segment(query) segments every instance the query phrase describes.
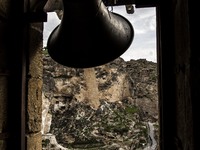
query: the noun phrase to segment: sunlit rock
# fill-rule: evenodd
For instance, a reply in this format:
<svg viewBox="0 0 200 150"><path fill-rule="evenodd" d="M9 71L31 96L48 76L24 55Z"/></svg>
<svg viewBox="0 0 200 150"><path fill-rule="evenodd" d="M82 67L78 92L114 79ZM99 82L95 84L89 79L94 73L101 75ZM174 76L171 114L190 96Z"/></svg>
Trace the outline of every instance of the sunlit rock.
<svg viewBox="0 0 200 150"><path fill-rule="evenodd" d="M87 149L92 148L98 150L101 148L106 150L113 149L131 149L144 149L150 147L155 147L158 139L158 104L157 81L157 68L156 63L150 62L143 59L133 60L126 62L121 58L116 59L116 60L105 65L100 66L87 70L64 67L51 60L48 56L44 56L44 83L43 92L46 98L49 102L45 102L43 121L47 120L47 112L52 115L51 123L47 122L48 129L44 132L54 135L57 141L62 147L70 149ZM155 143L151 143L152 139Z"/></svg>

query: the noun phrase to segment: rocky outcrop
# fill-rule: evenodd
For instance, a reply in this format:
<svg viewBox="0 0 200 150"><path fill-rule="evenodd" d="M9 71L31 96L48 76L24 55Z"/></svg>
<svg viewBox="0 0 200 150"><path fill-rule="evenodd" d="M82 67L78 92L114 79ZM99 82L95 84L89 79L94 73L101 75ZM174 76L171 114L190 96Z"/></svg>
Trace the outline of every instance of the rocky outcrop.
<svg viewBox="0 0 200 150"><path fill-rule="evenodd" d="M129 150L136 149L144 149L151 146L153 140L155 148L155 143L158 139L158 105L157 82L157 68L156 63L150 62L143 59L137 60L133 60L126 62L121 58L119 58L107 64L93 68L81 69L70 68L57 64L47 55L44 57L43 96L43 129L42 133L45 138L42 139L45 144L47 139L44 135L55 135L57 142L63 147L69 149L106 149L125 149ZM152 129L150 132L149 124L154 125L154 140L152 137ZM55 144L49 143L48 147L55 147ZM48 145L44 145L44 149Z"/></svg>

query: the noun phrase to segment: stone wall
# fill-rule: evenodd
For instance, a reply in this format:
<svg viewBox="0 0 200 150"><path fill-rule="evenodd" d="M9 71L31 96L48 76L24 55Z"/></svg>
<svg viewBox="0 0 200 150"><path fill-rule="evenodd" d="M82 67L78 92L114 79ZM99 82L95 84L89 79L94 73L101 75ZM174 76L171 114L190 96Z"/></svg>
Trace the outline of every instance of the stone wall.
<svg viewBox="0 0 200 150"><path fill-rule="evenodd" d="M20 129L24 131L26 138L27 145L21 145L21 146L26 148L28 150L41 150L42 148L41 129L42 117L42 86L43 66L42 61L43 23L38 23L32 24L28 30L29 34L27 33L30 37L25 37L31 41L25 44L29 46L26 50L25 55L27 54L26 61L28 62L23 62L23 66L19 66L22 56L17 57L21 54L22 45L20 45L22 41L19 40L18 42L21 47L12 48L11 53L8 44L13 45L12 41L7 42L8 30L6 22L1 18L0 21L0 85L0 149L3 150L7 148L7 141L15 143L20 146L20 141L24 137L19 137L15 141L15 134L21 134ZM7 14L8 5L7 1L4 3L0 3L0 16L5 18ZM14 111L16 115L21 117L21 112L24 108L24 117L17 121L11 117L10 118L7 116L13 116ZM24 78L21 75L20 69L27 71ZM25 96L25 102L22 103L22 105L20 104L22 96ZM12 125L14 121L16 123L16 127ZM25 124L23 129L20 125ZM21 39L21 33L18 38ZM14 81L12 86L11 83L12 81ZM25 80L26 76L29 77ZM27 81L27 85L24 85L26 82ZM13 98L15 100L13 103ZM16 52L18 55L15 55ZM24 82L20 81L23 80ZM28 66L25 65L28 64Z"/></svg>
<svg viewBox="0 0 200 150"><path fill-rule="evenodd" d="M43 24L41 23L33 23L35 24L31 24L30 33L30 43L29 60L28 73L27 71L28 75L27 82L28 86L27 113L27 122L26 120L27 126L26 140L27 142L27 150L41 150L42 148L42 138L41 134L42 116L42 90L43 78L42 80L43 72L43 57L42 53L43 45Z"/></svg>

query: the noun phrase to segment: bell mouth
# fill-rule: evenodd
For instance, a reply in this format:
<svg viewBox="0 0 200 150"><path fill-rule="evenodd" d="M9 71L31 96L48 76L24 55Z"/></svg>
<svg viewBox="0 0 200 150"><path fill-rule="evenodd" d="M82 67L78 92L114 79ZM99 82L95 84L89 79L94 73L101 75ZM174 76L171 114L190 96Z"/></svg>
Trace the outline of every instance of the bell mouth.
<svg viewBox="0 0 200 150"><path fill-rule="evenodd" d="M75 19L71 17L67 17L67 15L63 15L61 22L52 32L49 37L47 43L47 49L50 56L53 60L60 64L64 66L75 68L89 68L98 66L103 65L112 61L121 56L130 46L133 40L134 34L134 30L132 24L124 17L116 13L104 14L108 10L105 7L106 11L104 10L97 16L95 15L87 16L84 18Z"/></svg>

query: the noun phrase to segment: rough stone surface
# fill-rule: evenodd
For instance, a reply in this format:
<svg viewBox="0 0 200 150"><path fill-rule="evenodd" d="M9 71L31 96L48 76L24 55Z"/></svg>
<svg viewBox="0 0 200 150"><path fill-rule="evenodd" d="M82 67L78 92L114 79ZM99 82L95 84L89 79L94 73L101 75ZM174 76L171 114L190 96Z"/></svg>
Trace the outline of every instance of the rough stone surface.
<svg viewBox="0 0 200 150"><path fill-rule="evenodd" d="M40 132L35 134L30 134L26 136L27 140L27 150L41 150L42 148L42 143L41 145L42 137L42 136Z"/></svg>
<svg viewBox="0 0 200 150"><path fill-rule="evenodd" d="M28 83L29 88L28 97L27 109L28 115L27 117L28 121L28 131L32 133L38 132L41 131L41 127L42 119L41 115L42 113L42 102L40 98L41 96L42 98L42 91L41 93L42 87L42 81L39 79L30 79Z"/></svg>
<svg viewBox="0 0 200 150"><path fill-rule="evenodd" d="M42 42L43 36L42 32L43 28L43 23L32 23L30 28L30 40L29 47L30 45L29 54L29 65L27 70L28 72L27 81L28 87L28 91L27 96L28 94L27 107L27 131L28 136L32 137L31 133L32 134L35 133L40 133L41 131L42 117L41 118L42 112L42 88L43 82L42 78L43 72L43 65L42 61L43 57L42 48L43 47ZM40 144L42 145L42 143L40 140ZM34 142L33 142L29 144L34 144ZM34 145L33 145L29 147L34 147ZM39 142L38 140L38 144L39 146Z"/></svg>
<svg viewBox="0 0 200 150"><path fill-rule="evenodd" d="M138 60L133 60L126 62L121 58L102 66L95 67L93 71L91 69L89 72L95 72L92 78L97 80L92 82L86 79L85 69L78 69L65 67L56 63L46 54L44 58L43 94L45 102L43 102L47 106L43 112L46 112L46 116L52 115L52 122L47 121L43 123L44 128L48 128L43 136L47 135L48 133L54 135L59 145L68 149L82 149L107 150L122 149L126 150L141 149L147 149L156 150L157 148L156 142L158 142L158 104L157 81L157 68L156 63L146 61L142 59ZM94 100L99 102L96 108L91 105ZM51 144L49 141L48 147L51 148L55 147L55 143ZM88 97L88 94L96 94L96 97ZM97 86L97 90L87 89ZM48 139L43 139L43 144ZM43 149L48 148L43 145ZM90 86L86 85L90 82ZM48 99L49 103L45 101Z"/></svg>
<svg viewBox="0 0 200 150"><path fill-rule="evenodd" d="M43 45L42 41L43 37L43 24L39 23L33 23L35 24L31 24L30 32L31 34L30 45L30 49L29 62L30 60L29 69L29 76L35 78L41 78L42 80L43 71L42 50Z"/></svg>

